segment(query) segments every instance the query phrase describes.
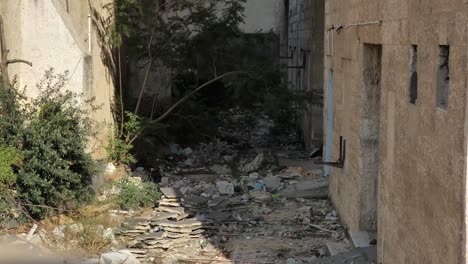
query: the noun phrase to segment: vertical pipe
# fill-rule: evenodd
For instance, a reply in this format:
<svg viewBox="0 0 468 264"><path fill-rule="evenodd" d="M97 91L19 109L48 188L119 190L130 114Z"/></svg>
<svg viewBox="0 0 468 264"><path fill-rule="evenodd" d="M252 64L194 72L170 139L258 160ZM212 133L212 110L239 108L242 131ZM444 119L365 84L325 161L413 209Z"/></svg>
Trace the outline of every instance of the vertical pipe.
<svg viewBox="0 0 468 264"><path fill-rule="evenodd" d="M92 23L91 14L88 14L88 50L91 55L92 49Z"/></svg>

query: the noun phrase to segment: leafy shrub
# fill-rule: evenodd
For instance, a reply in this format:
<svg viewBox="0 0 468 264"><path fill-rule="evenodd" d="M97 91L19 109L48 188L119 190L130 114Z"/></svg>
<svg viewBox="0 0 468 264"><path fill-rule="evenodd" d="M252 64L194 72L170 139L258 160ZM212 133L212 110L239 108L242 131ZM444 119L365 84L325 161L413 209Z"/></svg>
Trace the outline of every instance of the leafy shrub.
<svg viewBox="0 0 468 264"><path fill-rule="evenodd" d="M20 155L16 149L12 147L6 146L0 146L0 189L2 192L11 187L15 184L16 180L16 176L14 172L13 167L18 167L21 163L22 160Z"/></svg>
<svg viewBox="0 0 468 264"><path fill-rule="evenodd" d="M135 209L141 207L147 207L154 206L161 196L156 184L148 182L141 183L133 181L128 178L124 178L116 182L116 186L120 189L120 193L115 197L115 201L118 207L125 210Z"/></svg>
<svg viewBox="0 0 468 264"><path fill-rule="evenodd" d="M75 209L79 203L89 198L89 187L92 175L95 171L95 165L89 153L86 152L87 137L90 136L91 124L89 114L94 108L91 101L84 100L82 96L65 89L67 82L67 74L55 74L53 70L46 71L44 79L36 86L40 93L38 97L30 101L30 105L25 109L26 124L22 132L22 152L25 162L18 172L17 185L19 197L33 217L40 218L46 216L46 209L35 205L44 205L62 210Z"/></svg>
<svg viewBox="0 0 468 264"><path fill-rule="evenodd" d="M15 84L11 85L7 84L3 82L0 82L0 144L2 144L17 148L20 148L22 140L21 137L26 116L24 107L21 106L25 104L25 96L23 91L16 89Z"/></svg>

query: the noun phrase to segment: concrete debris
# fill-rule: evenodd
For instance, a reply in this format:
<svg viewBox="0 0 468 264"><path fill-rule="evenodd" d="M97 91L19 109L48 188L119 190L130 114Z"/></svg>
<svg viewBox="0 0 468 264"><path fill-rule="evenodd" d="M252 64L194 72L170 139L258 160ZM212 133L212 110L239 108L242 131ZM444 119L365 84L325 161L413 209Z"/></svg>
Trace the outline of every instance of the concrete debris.
<svg viewBox="0 0 468 264"><path fill-rule="evenodd" d="M231 175L232 173L231 169L226 165L216 165L218 164L211 166L210 169L213 172L219 175Z"/></svg>
<svg viewBox="0 0 468 264"><path fill-rule="evenodd" d="M101 255L99 260L99 264L140 264L140 262L130 251L126 250L118 250L120 251L106 253Z"/></svg>
<svg viewBox="0 0 468 264"><path fill-rule="evenodd" d="M328 199L328 184L329 186L328 180L324 179L323 180L313 181L315 180L307 181L303 181L287 186L283 191L282 189L279 193L280 196L288 198L296 198L319 199Z"/></svg>
<svg viewBox="0 0 468 264"><path fill-rule="evenodd" d="M272 192L273 192L279 189L281 185L281 177L271 175L264 178L263 181L265 184L267 191Z"/></svg>
<svg viewBox="0 0 468 264"><path fill-rule="evenodd" d="M242 170L247 173L249 173L257 171L261 168L264 163L264 153L262 152L256 156L254 160L244 166Z"/></svg>
<svg viewBox="0 0 468 264"><path fill-rule="evenodd" d="M219 193L223 195L233 195L234 193L234 187L233 183L232 183L225 181L218 181L216 184L217 188Z"/></svg>
<svg viewBox="0 0 468 264"><path fill-rule="evenodd" d="M125 216L125 223L114 229L101 229L103 237L120 242L118 246L113 242L114 248L126 248L121 251L105 253L99 259L99 264L126 263L300 263L311 263L327 255L327 242L339 243L345 239L345 229L339 222L339 218L327 198L328 194L328 179L324 177L321 167L307 159L308 155L288 139L276 140L279 144L270 149L272 139L268 136L272 122L264 116L261 121L256 122L254 131L248 131L245 114L235 109L224 118L220 116L221 122L228 119L237 121L220 126L219 134L223 136L213 141L183 149L174 143L169 146L168 157L155 166L156 174L161 177L160 188L162 196L155 208L138 217L131 211L115 210L110 212ZM142 168L137 168L133 173L141 178L132 177L137 185L150 173ZM108 189L102 198L106 199L120 190ZM55 236L64 237L63 226L57 226Z"/></svg>

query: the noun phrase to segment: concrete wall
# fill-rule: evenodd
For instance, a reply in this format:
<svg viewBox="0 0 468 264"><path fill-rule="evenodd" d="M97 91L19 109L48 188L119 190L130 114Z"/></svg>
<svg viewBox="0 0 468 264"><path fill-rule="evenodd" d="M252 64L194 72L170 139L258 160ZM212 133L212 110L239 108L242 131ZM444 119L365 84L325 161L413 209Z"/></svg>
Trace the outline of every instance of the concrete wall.
<svg viewBox="0 0 468 264"><path fill-rule="evenodd" d="M379 263L467 263L463 252L466 246L465 233L465 198L466 138L465 134L467 47L467 3L462 0L434 0L428 1L382 0L346 1L326 0L325 26L356 23L382 20L382 25L353 26L336 33L326 33L325 97L325 109L332 109L331 131L327 129L326 142L331 142L333 159L338 158L340 134L347 140L346 160L344 169L331 169L331 197L343 221L353 230L369 230L376 229L378 237ZM436 88L439 57L439 45L450 45L448 109L444 110L436 106ZM369 63L369 50L366 44L381 44L381 77L378 82L380 93L378 100L367 91L378 71ZM418 97L415 104L410 104L411 44L418 45ZM372 206L377 210L376 227L371 225ZM374 106L373 117L369 119L370 102L378 102ZM377 149L370 148L367 140L377 140ZM369 121L378 118L378 128L370 126ZM369 131L378 131L374 138L366 136ZM329 95L333 105L327 104ZM325 121L329 113L325 111ZM333 82L333 95L330 87Z"/></svg>
<svg viewBox="0 0 468 264"><path fill-rule="evenodd" d="M16 64L9 67L10 77L17 76L20 87L27 86L28 96L35 96L39 93L35 86L41 79L47 69L54 68L56 73L62 73L68 70L70 79L65 88L78 93L83 93L87 98L96 97L96 105L101 105L100 109L93 114L93 118L107 128L112 122L112 117L110 107L113 96L113 84L101 57L101 48L98 43L95 30L92 31L92 50L88 50L88 18L89 10L88 1L44 0L2 0L0 7L0 14L4 18L6 41L7 48L11 50L9 58L18 58L33 62L33 67L22 64ZM96 151L97 156L105 155L99 146L104 144L111 129L100 129L101 133L93 142L91 148ZM110 0L93 0L92 3L99 7Z"/></svg>
<svg viewBox="0 0 468 264"><path fill-rule="evenodd" d="M324 0L289 0L282 3L282 9L277 13L282 26L280 28L282 42L281 57L292 57L287 59L283 59L283 64L288 67L287 72L287 76L290 89L309 92L317 95L315 99L308 102L298 113L299 129L306 148L318 147L321 143L323 138L323 122L322 118L323 114L323 103L320 97L323 92L323 70Z"/></svg>
<svg viewBox="0 0 468 264"><path fill-rule="evenodd" d="M282 0L247 0L245 5L245 9L244 16L245 14L244 22L241 26L242 31L246 33L256 33L263 32L265 33L271 31L277 32L280 21L280 17L277 15L280 11L282 7Z"/></svg>

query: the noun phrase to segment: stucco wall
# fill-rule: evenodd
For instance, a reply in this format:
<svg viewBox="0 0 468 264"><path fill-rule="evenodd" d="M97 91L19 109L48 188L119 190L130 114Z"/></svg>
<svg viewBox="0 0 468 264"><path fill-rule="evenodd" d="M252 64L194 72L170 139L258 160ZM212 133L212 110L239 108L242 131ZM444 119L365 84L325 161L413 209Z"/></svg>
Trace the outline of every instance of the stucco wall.
<svg viewBox="0 0 468 264"><path fill-rule="evenodd" d="M10 51L9 58L19 58L32 62L33 67L23 64L15 64L9 67L10 77L17 76L19 87L27 87L28 96L35 96L39 93L35 86L43 77L46 70L54 67L55 73L62 73L68 70L70 79L66 85L66 88L78 93L83 93L87 98L96 97L96 103L102 107L93 114L93 118L100 123L99 136L94 139L90 146L98 158L104 155L100 147L104 144L112 130L109 126L113 123L110 106L113 98L113 84L101 57L101 51L94 28L92 39L93 43L91 53L88 48L88 16L89 10L88 1L69 1L68 11L65 0L2 0L0 7L0 14L4 18L6 43L7 47ZM92 3L100 9L108 0L93 0Z"/></svg>
<svg viewBox="0 0 468 264"><path fill-rule="evenodd" d="M347 28L340 33L326 33L326 47L325 88L326 98L330 95L328 82L329 70L333 69L333 145L332 158L338 157L339 135L344 136L347 141L345 169L333 169L331 173L331 196L343 221L353 230L365 229L362 219L364 212L363 205L370 196L362 180L368 170L363 139L365 110L364 75L364 43L381 44L382 52L378 146L377 162L378 166L377 184L378 198L378 240L379 260L383 263L466 263L463 254L464 245L465 157L465 139L464 132L466 101L466 41L467 23L466 0L435 1L377 0L351 1L326 0L326 26L381 20L383 24ZM449 104L447 111L436 108L436 79L439 45L450 45L450 73ZM410 103L409 95L411 44L418 45L418 98L415 105Z"/></svg>

